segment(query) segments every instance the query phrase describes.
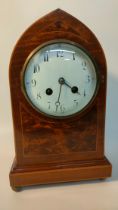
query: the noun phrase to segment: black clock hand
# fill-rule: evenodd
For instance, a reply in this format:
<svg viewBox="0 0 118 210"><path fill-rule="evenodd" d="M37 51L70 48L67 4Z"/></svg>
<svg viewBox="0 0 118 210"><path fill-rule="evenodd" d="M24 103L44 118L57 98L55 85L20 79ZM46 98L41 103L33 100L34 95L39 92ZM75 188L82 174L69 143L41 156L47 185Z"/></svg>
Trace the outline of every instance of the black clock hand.
<svg viewBox="0 0 118 210"><path fill-rule="evenodd" d="M65 81L64 84L71 89L73 88Z"/></svg>
<svg viewBox="0 0 118 210"><path fill-rule="evenodd" d="M55 103L56 107L56 111L57 111L59 104L60 106L60 100L59 102L61 94L62 84L60 84L59 96L58 97L57 101Z"/></svg>
<svg viewBox="0 0 118 210"><path fill-rule="evenodd" d="M59 77L59 83L62 84L63 84L70 88L73 93L76 93L80 95L79 90L78 92L78 87L76 86L71 87L65 80L62 76L60 79Z"/></svg>

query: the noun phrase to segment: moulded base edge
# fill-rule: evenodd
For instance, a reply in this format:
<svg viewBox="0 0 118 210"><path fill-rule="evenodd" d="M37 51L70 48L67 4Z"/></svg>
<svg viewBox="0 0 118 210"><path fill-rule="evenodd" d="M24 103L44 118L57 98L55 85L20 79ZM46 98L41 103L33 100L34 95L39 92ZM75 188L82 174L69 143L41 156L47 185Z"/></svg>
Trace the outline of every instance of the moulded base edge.
<svg viewBox="0 0 118 210"><path fill-rule="evenodd" d="M104 157L103 159L97 160L81 161L81 163L78 162L76 165L74 165L67 163L65 167L56 168L56 167L50 169L49 167L46 169L39 169L41 168L36 166L28 167L24 166L20 167L18 167L15 160L14 160L10 173L9 177L10 179L10 184L13 190L18 191L21 187L35 185L44 184L55 183L68 182L72 182L84 180L101 179L103 179L111 176L112 167L109 161Z"/></svg>

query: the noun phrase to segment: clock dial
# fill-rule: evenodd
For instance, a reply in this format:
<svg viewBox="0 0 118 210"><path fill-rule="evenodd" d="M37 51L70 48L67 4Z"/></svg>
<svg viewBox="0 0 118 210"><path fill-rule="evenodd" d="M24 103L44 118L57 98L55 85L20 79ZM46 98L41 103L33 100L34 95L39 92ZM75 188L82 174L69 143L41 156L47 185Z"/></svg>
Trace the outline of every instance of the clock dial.
<svg viewBox="0 0 118 210"><path fill-rule="evenodd" d="M54 43L43 46L45 47L40 48L33 53L30 57L25 65L23 73L23 81L24 93L28 100L38 111L51 116L59 117L63 117L70 116L74 114L82 111L90 102L96 94L98 84L98 80L96 68L93 62L88 54L81 48L69 43L57 42L59 43Z"/></svg>

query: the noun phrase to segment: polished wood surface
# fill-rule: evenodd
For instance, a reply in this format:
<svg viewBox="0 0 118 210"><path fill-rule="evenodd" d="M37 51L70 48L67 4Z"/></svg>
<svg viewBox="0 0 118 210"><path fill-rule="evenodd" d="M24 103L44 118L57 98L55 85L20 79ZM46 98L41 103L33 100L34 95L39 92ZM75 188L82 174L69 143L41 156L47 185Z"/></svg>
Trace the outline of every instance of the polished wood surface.
<svg viewBox="0 0 118 210"><path fill-rule="evenodd" d="M11 170L10 177L10 182L11 186L15 191L19 191L19 188L25 186L30 186L40 184L58 183L63 182L75 182L85 180L100 179L104 179L107 177L111 176L111 167L108 160L105 158L101 159L103 160L96 160L82 161L72 163L72 162L67 165L56 165L52 167L43 168L39 167L30 166L23 169L21 169L17 168L17 165L15 159Z"/></svg>
<svg viewBox="0 0 118 210"><path fill-rule="evenodd" d="M104 54L100 44L94 34L83 24L78 20L67 13L59 9L57 9L39 20L26 30L17 43L12 55L10 64L9 73L11 96L13 120L14 126L15 148L16 155L14 164L10 173L11 187L16 187L48 182L45 177L51 168L51 167L55 166L53 170L54 174L59 172L60 174L60 182L73 180L77 181L82 179L82 174L84 174L83 179L95 178L111 176L111 166L109 162L104 160L104 135L105 119L106 97L106 80L107 76L106 67L106 62ZM30 105L24 96L21 86L21 77L23 66L28 56L35 48L44 43L54 40L68 40L80 45L87 50L94 60L97 66L100 80L100 86L95 99L83 112L73 117L65 119L57 119L49 118L38 112ZM94 176L93 170L85 164L89 160L95 170L95 161L101 161L101 165L99 167L101 172ZM76 175L77 171L79 172L81 163L84 168L80 178ZM43 176L45 181L41 181L40 176L41 176L40 171L43 166L45 168ZM49 175L50 179L49 182L56 182L56 178L54 178L51 171ZM60 170L57 172L57 168L64 165L62 179ZM72 164L74 166L77 161L76 171L73 169ZM33 177L28 178L30 172ZM28 167L29 172L25 172ZM70 171L70 163L71 167L72 174ZM30 178L29 182L25 181ZM19 176L19 170L20 172L20 179ZM68 174L71 173L72 177ZM65 175L63 174L65 169ZM21 179L21 184L19 181Z"/></svg>

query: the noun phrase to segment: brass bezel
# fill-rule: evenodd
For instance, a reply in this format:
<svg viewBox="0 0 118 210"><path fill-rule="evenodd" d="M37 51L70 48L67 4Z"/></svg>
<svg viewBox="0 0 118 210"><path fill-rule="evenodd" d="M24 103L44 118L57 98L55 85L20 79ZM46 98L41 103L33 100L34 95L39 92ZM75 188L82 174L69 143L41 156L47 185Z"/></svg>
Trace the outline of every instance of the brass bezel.
<svg viewBox="0 0 118 210"><path fill-rule="evenodd" d="M21 88L24 95L26 99L33 108L39 113L50 118L59 119L64 119L74 117L81 114L82 113L90 107L90 106L93 102L96 97L97 94L99 89L100 83L100 76L97 64L88 51L79 44L75 42L69 40L63 39L55 39L57 40L52 40L44 43L35 48L29 55L26 60L23 66L21 73ZM48 45L61 43L73 45L79 48L85 53L86 53L88 57L89 57L93 64L95 68L97 81L95 91L91 99L85 107L84 107L79 111L73 114L65 116L58 116L50 115L44 112L40 111L32 102L28 96L26 92L26 89L24 83L24 76L26 68L30 60L39 50Z"/></svg>

